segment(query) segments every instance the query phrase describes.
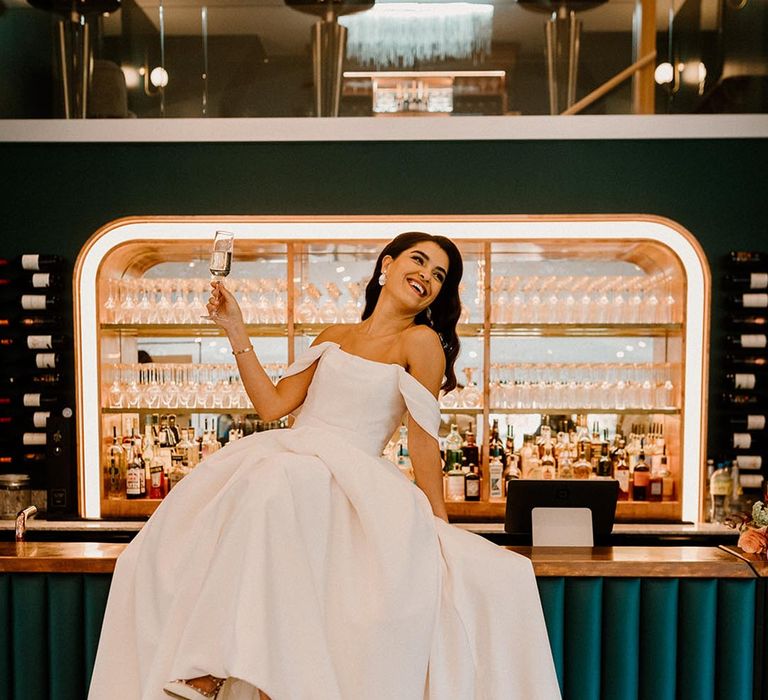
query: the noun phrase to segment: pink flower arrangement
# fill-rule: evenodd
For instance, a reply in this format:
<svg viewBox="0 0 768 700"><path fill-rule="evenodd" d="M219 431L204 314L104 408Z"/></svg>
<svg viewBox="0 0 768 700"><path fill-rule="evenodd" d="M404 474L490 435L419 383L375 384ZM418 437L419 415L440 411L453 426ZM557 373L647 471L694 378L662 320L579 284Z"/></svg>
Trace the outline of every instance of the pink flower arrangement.
<svg viewBox="0 0 768 700"><path fill-rule="evenodd" d="M737 519L731 519L731 523L740 530L740 534L737 546L745 552L752 554L765 554L768 550L768 507L763 502L759 501L754 504L751 515L751 519L748 515L742 515L740 523Z"/></svg>

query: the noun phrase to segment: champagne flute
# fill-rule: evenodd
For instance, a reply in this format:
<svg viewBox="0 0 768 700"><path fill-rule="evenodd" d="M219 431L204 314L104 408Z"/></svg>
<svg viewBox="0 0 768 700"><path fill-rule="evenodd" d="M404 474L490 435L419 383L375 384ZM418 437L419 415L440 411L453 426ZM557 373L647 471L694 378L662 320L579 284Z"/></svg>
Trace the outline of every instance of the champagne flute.
<svg viewBox="0 0 768 700"><path fill-rule="evenodd" d="M212 281L221 281L230 274L233 251L234 234L226 231L216 231L213 243L209 267L212 277ZM208 320L214 320L214 315L205 315L200 318Z"/></svg>

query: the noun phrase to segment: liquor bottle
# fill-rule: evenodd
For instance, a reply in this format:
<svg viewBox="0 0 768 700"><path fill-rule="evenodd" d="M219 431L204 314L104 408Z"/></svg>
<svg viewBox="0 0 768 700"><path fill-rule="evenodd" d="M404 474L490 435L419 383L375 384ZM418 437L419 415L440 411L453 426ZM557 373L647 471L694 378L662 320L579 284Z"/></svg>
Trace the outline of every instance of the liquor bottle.
<svg viewBox="0 0 768 700"><path fill-rule="evenodd" d="M713 522L724 522L730 510L730 500L732 485L732 481L728 463L722 463L719 468L714 471L710 480L710 496L711 500L710 509L710 520Z"/></svg>
<svg viewBox="0 0 768 700"><path fill-rule="evenodd" d="M199 451L197 442L195 438L195 430L191 427L186 430L186 452L185 461L186 465L190 470L197 466L199 462ZM182 432L182 438L183 436L183 430Z"/></svg>
<svg viewBox="0 0 768 700"><path fill-rule="evenodd" d="M573 477L576 479L589 479L592 475L592 462L587 458L586 445L582 442L578 448L578 455L576 461L572 464Z"/></svg>
<svg viewBox="0 0 768 700"><path fill-rule="evenodd" d="M465 490L465 475L461 468L460 462L452 461L449 469L446 474L446 500L455 502L464 500Z"/></svg>
<svg viewBox="0 0 768 700"><path fill-rule="evenodd" d="M724 284L728 287L742 289L759 290L768 288L768 272L760 272L738 271L740 272L727 273L723 276Z"/></svg>
<svg viewBox="0 0 768 700"><path fill-rule="evenodd" d="M563 450L557 460L558 478L563 479L570 479L574 478L571 455L568 450Z"/></svg>
<svg viewBox="0 0 768 700"><path fill-rule="evenodd" d="M507 485L510 480L523 478L520 468L520 462L518 454L512 452L507 455L507 464L503 471L502 476L504 487L503 491L505 496L508 493Z"/></svg>
<svg viewBox="0 0 768 700"><path fill-rule="evenodd" d="M463 460L462 464L464 465L465 471L469 472L468 465L473 465L477 466L480 462L479 455L479 448L475 440L475 435L472 424L470 427L465 433L465 439L462 446Z"/></svg>
<svg viewBox="0 0 768 700"><path fill-rule="evenodd" d="M600 457L597 461L597 476L602 479L610 479L613 472L613 466L611 463L611 459L608 453L608 443L604 441L600 447Z"/></svg>
<svg viewBox="0 0 768 700"><path fill-rule="evenodd" d="M490 498L502 498L503 494L502 477L504 468L501 459L502 448L497 445L490 450L489 475L489 494Z"/></svg>
<svg viewBox="0 0 768 700"><path fill-rule="evenodd" d="M649 494L650 472L649 468L645 460L645 455L642 444L641 446L638 461L634 468L632 482L632 500L637 501L647 501Z"/></svg>
<svg viewBox="0 0 768 700"><path fill-rule="evenodd" d="M731 498L730 507L733 512L738 512L742 510L742 496L743 494L740 481L740 472L737 461L732 460L731 465L731 478L732 482L731 489Z"/></svg>
<svg viewBox="0 0 768 700"><path fill-rule="evenodd" d="M498 456L503 466L505 466L505 462L506 460L504 452L504 444L499 435L498 418L493 420L492 428L489 440L489 454L491 454L490 450L494 447L498 449Z"/></svg>
<svg viewBox="0 0 768 700"><path fill-rule="evenodd" d="M139 442L132 435L130 458L128 462L126 473L126 495L128 499L136 499L146 497L146 479L145 464L142 456Z"/></svg>
<svg viewBox="0 0 768 700"><path fill-rule="evenodd" d="M116 427L113 427L113 437L112 442L107 451L104 473L104 490L106 498L114 500L123 498L125 491L126 469L125 452L121 446Z"/></svg>
<svg viewBox="0 0 768 700"><path fill-rule="evenodd" d="M541 479L542 477L540 460L538 455L538 451L534 441L534 436L529 434L524 434L524 441L520 451L520 459L522 475L522 479Z"/></svg>
<svg viewBox="0 0 768 700"><path fill-rule="evenodd" d="M670 471L665 445L661 458L658 472L662 479L662 500L666 501L670 501L674 499L674 480Z"/></svg>
<svg viewBox="0 0 768 700"><path fill-rule="evenodd" d="M396 448L396 464L403 475L411 481L415 483L415 475L413 471L412 464L409 454L408 447L407 426L402 425L399 430L399 439Z"/></svg>
<svg viewBox="0 0 768 700"><path fill-rule="evenodd" d="M446 439L446 445L445 470L446 474L454 465L457 465L457 469L461 470L462 460L463 462L462 441L456 424L451 424L450 431ZM463 492L463 483L462 490Z"/></svg>
<svg viewBox="0 0 768 700"><path fill-rule="evenodd" d="M505 443L505 453L507 457L515 452L514 437L514 427L511 423L507 423L507 433Z"/></svg>
<svg viewBox="0 0 768 700"><path fill-rule="evenodd" d="M547 480L552 480L556 478L557 474L555 457L554 457L552 444L550 439L543 447L544 453L540 459L541 469L541 478Z"/></svg>
<svg viewBox="0 0 768 700"><path fill-rule="evenodd" d="M628 465L624 439L619 439L619 445L616 451L613 472L613 477L617 480L619 485L618 500L623 501L629 500L630 490L630 470Z"/></svg>
<svg viewBox="0 0 768 700"><path fill-rule="evenodd" d="M477 472L477 465L470 463L469 467L469 471L465 476L465 492L464 497L465 501L480 501L480 478Z"/></svg>
<svg viewBox="0 0 768 700"><path fill-rule="evenodd" d="M152 442L152 448L149 457L149 468L150 476L148 497L154 499L162 499L169 489L166 477L166 469L170 470L173 461L167 459L167 447L165 453L159 444L159 439L157 434L153 434L150 429L147 434L147 440Z"/></svg>
<svg viewBox="0 0 768 700"><path fill-rule="evenodd" d="M660 470L655 470L651 469L648 487L648 501L655 502L659 502L663 500L663 493L664 481Z"/></svg>

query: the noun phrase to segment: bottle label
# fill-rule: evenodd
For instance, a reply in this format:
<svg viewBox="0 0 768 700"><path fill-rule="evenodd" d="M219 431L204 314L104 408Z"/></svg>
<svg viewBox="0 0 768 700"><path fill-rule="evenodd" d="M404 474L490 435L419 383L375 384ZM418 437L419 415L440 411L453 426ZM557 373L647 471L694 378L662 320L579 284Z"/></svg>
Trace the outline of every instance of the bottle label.
<svg viewBox="0 0 768 700"><path fill-rule="evenodd" d="M650 481L650 472L646 471L641 471L635 470L633 478L633 482L635 487L647 487Z"/></svg>
<svg viewBox="0 0 768 700"><path fill-rule="evenodd" d="M755 294L743 294L743 306L746 308L764 308L768 307L768 294L762 293Z"/></svg>
<svg viewBox="0 0 768 700"><path fill-rule="evenodd" d="M28 393L23 395L23 400L22 402L24 407L40 407L41 403L41 394L37 393Z"/></svg>
<svg viewBox="0 0 768 700"><path fill-rule="evenodd" d="M623 469L625 470L615 470L615 477L617 480L619 485L619 489L624 493L629 493L629 470Z"/></svg>
<svg viewBox="0 0 768 700"><path fill-rule="evenodd" d="M27 255L22 255L21 260L21 265L24 270L37 271L39 270L39 255L33 255L29 254Z"/></svg>
<svg viewBox="0 0 768 700"><path fill-rule="evenodd" d="M36 273L32 275L32 286L35 288L46 288L50 287L50 273Z"/></svg>
<svg viewBox="0 0 768 700"><path fill-rule="evenodd" d="M46 310L46 295L22 295L21 300L22 308L26 310Z"/></svg>
<svg viewBox="0 0 768 700"><path fill-rule="evenodd" d="M56 357L55 353L36 353L36 365L38 369L47 369L56 367Z"/></svg>
<svg viewBox="0 0 768 700"><path fill-rule="evenodd" d="M765 429L765 415L747 415L747 430L761 430Z"/></svg>
<svg viewBox="0 0 768 700"><path fill-rule="evenodd" d="M756 376L753 374L738 374L738 373L734 375L734 384L735 388L740 389L746 389L750 390L755 388L756 380Z"/></svg>
<svg viewBox="0 0 768 700"><path fill-rule="evenodd" d="M464 496L464 479L463 475L451 475L449 474L447 478L447 496L448 500L455 501L463 500Z"/></svg>
<svg viewBox="0 0 768 700"><path fill-rule="evenodd" d="M471 479L466 481L466 497L469 498L474 497L478 497L479 493L480 485L479 480Z"/></svg>
<svg viewBox="0 0 768 700"><path fill-rule="evenodd" d="M710 485L710 491L713 496L727 496L731 494L731 478L716 478L711 480Z"/></svg>
<svg viewBox="0 0 768 700"><path fill-rule="evenodd" d="M51 349L52 347L52 336L48 335L32 335L27 337L27 347L32 350Z"/></svg>
<svg viewBox="0 0 768 700"><path fill-rule="evenodd" d="M768 288L768 273L750 273L750 289L764 289Z"/></svg>
<svg viewBox="0 0 768 700"><path fill-rule="evenodd" d="M140 495L141 492L140 487L140 469L134 467L127 469L126 478L126 493L132 495Z"/></svg>
<svg viewBox="0 0 768 700"><path fill-rule="evenodd" d="M734 449L749 449L751 446L752 438L750 433L733 433L733 445Z"/></svg>
<svg viewBox="0 0 768 700"><path fill-rule="evenodd" d="M34 412L33 415L33 424L35 428L41 429L45 429L47 425L47 421L50 416L50 412Z"/></svg>
<svg viewBox="0 0 768 700"><path fill-rule="evenodd" d="M650 494L653 496L661 496L663 491L663 481L660 479L654 479L650 481Z"/></svg>
<svg viewBox="0 0 768 700"><path fill-rule="evenodd" d="M46 433L26 432L23 436L22 440L24 445L46 445L47 441L47 437Z"/></svg>
<svg viewBox="0 0 768 700"><path fill-rule="evenodd" d="M743 334L740 338L742 348L765 348L767 343L767 336L763 334Z"/></svg>
<svg viewBox="0 0 768 700"><path fill-rule="evenodd" d="M738 455L736 458L737 466L741 469L754 470L758 470L762 468L762 457L754 455Z"/></svg>

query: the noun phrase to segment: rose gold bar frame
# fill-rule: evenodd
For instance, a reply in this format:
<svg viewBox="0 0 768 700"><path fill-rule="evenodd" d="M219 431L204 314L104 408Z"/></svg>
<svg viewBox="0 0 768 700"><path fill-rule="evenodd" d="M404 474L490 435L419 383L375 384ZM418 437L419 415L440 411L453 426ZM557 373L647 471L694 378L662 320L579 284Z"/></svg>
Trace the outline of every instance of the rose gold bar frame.
<svg viewBox="0 0 768 700"><path fill-rule="evenodd" d="M119 247L143 240L152 245L183 239L206 245L217 228L233 229L238 238L263 242L314 241L348 243L387 240L403 230L422 229L469 243L558 241L573 251L585 249L584 240L651 242L665 247L680 261L685 274L683 405L681 439L687 453L682 471L682 519L693 520L704 518L704 448L706 444L706 420L709 347L709 314L711 278L705 254L695 237L681 225L664 217L641 215L586 215L524 216L520 215L452 216L216 217L135 217L112 221L95 232L83 247L75 266L73 283L77 408L79 501L80 513L86 517L100 517L100 469L99 444L92 444L99 433L100 410L99 374L96 363L99 359L99 314L96 291L102 264L111 255L120 255Z"/></svg>

